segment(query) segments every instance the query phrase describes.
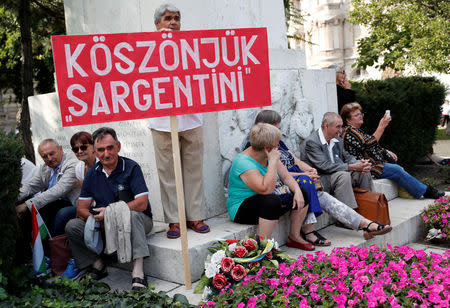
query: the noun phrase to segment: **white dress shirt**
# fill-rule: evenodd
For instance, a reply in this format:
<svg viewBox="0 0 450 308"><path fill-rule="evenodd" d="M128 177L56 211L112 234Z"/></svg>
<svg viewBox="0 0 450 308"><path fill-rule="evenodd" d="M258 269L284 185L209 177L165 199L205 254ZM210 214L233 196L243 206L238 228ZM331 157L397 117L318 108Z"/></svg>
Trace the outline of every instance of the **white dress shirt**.
<svg viewBox="0 0 450 308"><path fill-rule="evenodd" d="M184 115L178 115L177 118L178 132L180 132L192 129L199 127L203 125L203 114L186 114ZM156 118L149 118L149 128L154 129L158 131L171 132L170 125L170 117L160 117Z"/></svg>
<svg viewBox="0 0 450 308"><path fill-rule="evenodd" d="M333 164L334 163L335 163L332 150L334 146L334 144L339 142L336 138L332 138L330 141L330 143L327 142L324 136L322 129L319 128L318 131L319 136L321 143L327 146L329 153L330 158Z"/></svg>

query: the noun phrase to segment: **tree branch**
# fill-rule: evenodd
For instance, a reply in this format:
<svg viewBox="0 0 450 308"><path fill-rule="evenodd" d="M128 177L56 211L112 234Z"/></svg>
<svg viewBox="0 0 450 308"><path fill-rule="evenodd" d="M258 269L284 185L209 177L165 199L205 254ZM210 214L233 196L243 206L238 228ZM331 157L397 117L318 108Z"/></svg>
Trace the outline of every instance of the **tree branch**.
<svg viewBox="0 0 450 308"><path fill-rule="evenodd" d="M64 21L65 19L64 12L62 9L62 13L60 10L53 8L50 7L43 4L38 0L31 0L32 3L37 5L40 8L46 12L51 16Z"/></svg>

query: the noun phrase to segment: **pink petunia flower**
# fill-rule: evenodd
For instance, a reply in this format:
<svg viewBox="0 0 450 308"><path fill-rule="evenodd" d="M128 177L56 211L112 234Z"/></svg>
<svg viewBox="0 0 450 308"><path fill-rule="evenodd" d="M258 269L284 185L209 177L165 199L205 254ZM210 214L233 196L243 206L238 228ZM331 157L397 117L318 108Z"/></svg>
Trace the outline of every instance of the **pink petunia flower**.
<svg viewBox="0 0 450 308"><path fill-rule="evenodd" d="M322 300L321 299L321 297L316 293L310 293L311 298L316 301Z"/></svg>
<svg viewBox="0 0 450 308"><path fill-rule="evenodd" d="M401 307L398 303L394 295L391 295L388 299L389 302L392 308L399 308Z"/></svg>
<svg viewBox="0 0 450 308"><path fill-rule="evenodd" d="M296 286L301 285L302 283L302 279L303 281L302 277L296 276L295 275L292 279L292 283Z"/></svg>
<svg viewBox="0 0 450 308"><path fill-rule="evenodd" d="M269 284L268 282L269 288L277 288L279 284L279 280L275 278L271 278L273 279L269 279Z"/></svg>
<svg viewBox="0 0 450 308"><path fill-rule="evenodd" d="M257 305L257 298L253 296L254 297L250 297L247 303L247 307L251 308L255 308Z"/></svg>
<svg viewBox="0 0 450 308"><path fill-rule="evenodd" d="M319 286L316 284L311 284L309 288L309 291L312 292L317 292Z"/></svg>

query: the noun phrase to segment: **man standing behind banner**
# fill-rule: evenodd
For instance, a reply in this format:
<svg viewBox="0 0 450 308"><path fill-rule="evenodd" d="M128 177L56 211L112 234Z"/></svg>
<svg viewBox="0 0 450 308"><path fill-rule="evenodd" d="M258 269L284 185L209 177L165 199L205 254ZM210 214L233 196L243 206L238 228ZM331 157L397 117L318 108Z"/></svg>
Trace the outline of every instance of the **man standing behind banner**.
<svg viewBox="0 0 450 308"><path fill-rule="evenodd" d="M203 192L202 166L203 162L203 132L202 128L203 120L202 114L177 115L178 132L183 179L183 186L185 195L187 226L197 232L202 233L206 233L210 231L209 226L204 223L205 215L204 213L205 203ZM180 237L180 227L178 215L177 199L171 138L170 117L149 118L149 128L151 128L156 161L160 184L161 196L164 211L165 219L169 224L169 229L167 233L167 238L176 238ZM181 27L180 16L180 11L174 6L170 4L163 4L155 10L154 17L155 26L158 31L179 31Z"/></svg>

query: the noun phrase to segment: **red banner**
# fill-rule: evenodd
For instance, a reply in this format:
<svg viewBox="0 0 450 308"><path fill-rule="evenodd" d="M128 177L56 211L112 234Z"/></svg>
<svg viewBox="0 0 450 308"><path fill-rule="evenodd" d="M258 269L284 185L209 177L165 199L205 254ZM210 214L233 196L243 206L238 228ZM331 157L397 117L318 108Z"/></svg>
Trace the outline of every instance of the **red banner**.
<svg viewBox="0 0 450 308"><path fill-rule="evenodd" d="M266 28L239 29L135 33L60 36L52 36L52 42L60 106L63 126L110 122L175 115L267 106L271 104L267 33Z"/></svg>

